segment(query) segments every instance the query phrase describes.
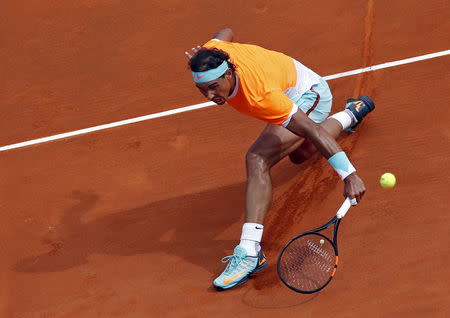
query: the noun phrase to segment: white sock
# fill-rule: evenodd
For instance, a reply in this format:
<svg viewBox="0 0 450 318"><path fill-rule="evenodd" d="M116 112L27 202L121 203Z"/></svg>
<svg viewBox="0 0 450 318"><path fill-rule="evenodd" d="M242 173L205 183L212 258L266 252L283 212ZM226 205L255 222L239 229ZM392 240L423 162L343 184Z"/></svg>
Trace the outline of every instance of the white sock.
<svg viewBox="0 0 450 318"><path fill-rule="evenodd" d="M246 249L248 256L257 256L257 254L261 248L260 243L262 238L263 230L264 226L260 224L254 223L244 223L242 230L241 240L239 245Z"/></svg>
<svg viewBox="0 0 450 318"><path fill-rule="evenodd" d="M347 129L351 127L357 123L357 120L353 114L349 110L345 110L340 112L339 112L329 117L330 118L332 118L336 120L342 125L343 129L343 130Z"/></svg>

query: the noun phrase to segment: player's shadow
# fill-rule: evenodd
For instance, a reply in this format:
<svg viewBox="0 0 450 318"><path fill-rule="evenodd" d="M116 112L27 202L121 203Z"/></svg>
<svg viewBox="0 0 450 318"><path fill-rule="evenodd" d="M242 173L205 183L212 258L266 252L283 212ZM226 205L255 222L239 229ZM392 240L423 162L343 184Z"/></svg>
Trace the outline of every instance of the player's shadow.
<svg viewBox="0 0 450 318"><path fill-rule="evenodd" d="M211 272L215 272L223 266L217 261L224 256L225 251L229 252L239 240L238 236L231 241L217 238L232 225L243 220L243 212L245 204L245 183L232 185L152 203L129 210L110 214L91 221L82 222L83 217L95 210L98 197L95 193L78 191L70 194L70 198L76 201L75 205L68 210L58 225L50 229L42 239L49 247L50 252L23 259L14 265L13 270L21 272L49 272L65 270L88 262L89 255L97 254L132 255L157 252L176 255ZM298 166L283 162L284 169L275 179L275 186L286 182L300 173Z"/></svg>
<svg viewBox="0 0 450 318"><path fill-rule="evenodd" d="M66 212L59 225L49 231L43 238L43 242L49 245L50 252L25 259L15 265L14 270L22 272L48 272L65 270L88 262L89 255L97 254L132 255L159 252L177 255L194 264L209 268L208 262L217 261L224 249L230 247L230 242L214 238L240 218L243 204L242 199L243 184L237 184L230 186L153 203L133 209L110 214L85 223L81 221L84 216L95 209L98 196L91 192L75 192L70 195L79 202Z"/></svg>
<svg viewBox="0 0 450 318"><path fill-rule="evenodd" d="M91 254L132 255L150 253L163 253L175 255L212 273L218 272L223 266L218 260L231 250L238 241L238 236L232 240L220 239L221 235L234 224L242 222L245 203L245 182L156 202L129 210L110 214L88 222L81 221L87 214L95 210L98 197L94 192L75 191L69 195L78 202L65 213L59 225L51 229L42 239L49 247L49 252L26 258L13 265L13 270L20 272L47 272L62 271L87 263ZM269 243L265 244L265 251L273 257L279 252L282 243L287 239L286 230L298 224L299 216L314 196L319 197L332 189L336 183L330 181L331 170L322 171L325 162L318 156L301 165L293 165L286 159L277 166L273 182L275 191L273 206L266 223L265 237L271 237ZM274 283L276 279L273 275L267 275L264 284Z"/></svg>

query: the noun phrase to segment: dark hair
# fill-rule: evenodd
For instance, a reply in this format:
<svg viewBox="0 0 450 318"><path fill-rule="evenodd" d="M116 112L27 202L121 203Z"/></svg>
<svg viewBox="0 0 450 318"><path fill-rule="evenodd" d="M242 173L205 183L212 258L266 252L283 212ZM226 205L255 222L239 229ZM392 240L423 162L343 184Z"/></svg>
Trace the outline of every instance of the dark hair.
<svg viewBox="0 0 450 318"><path fill-rule="evenodd" d="M229 68L235 71L236 67L230 60L230 56L225 52L221 50L214 48L209 49L207 48L202 48L191 58L188 64L191 70L195 72L201 72L216 68L220 65L226 60Z"/></svg>

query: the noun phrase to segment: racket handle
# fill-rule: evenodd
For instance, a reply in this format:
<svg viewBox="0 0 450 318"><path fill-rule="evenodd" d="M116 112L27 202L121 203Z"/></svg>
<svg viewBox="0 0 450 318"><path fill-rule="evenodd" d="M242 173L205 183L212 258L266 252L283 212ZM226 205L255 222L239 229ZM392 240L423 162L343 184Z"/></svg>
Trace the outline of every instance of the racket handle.
<svg viewBox="0 0 450 318"><path fill-rule="evenodd" d="M350 199L348 198L346 198L337 212L336 217L339 219L343 218L346 214L351 206Z"/></svg>

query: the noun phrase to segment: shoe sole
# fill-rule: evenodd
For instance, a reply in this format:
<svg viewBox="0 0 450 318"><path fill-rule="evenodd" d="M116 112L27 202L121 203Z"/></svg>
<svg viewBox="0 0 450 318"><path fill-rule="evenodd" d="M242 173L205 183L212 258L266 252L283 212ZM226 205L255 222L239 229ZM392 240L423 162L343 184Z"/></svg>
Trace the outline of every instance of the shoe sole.
<svg viewBox="0 0 450 318"><path fill-rule="evenodd" d="M213 284L214 287L219 291L223 291L234 288L243 284L247 282L250 277L251 276L259 272L264 269L268 266L268 262L266 259L266 262L262 265L257 267L251 272L247 275L245 276L234 285L230 287L225 288L223 287L217 286Z"/></svg>

